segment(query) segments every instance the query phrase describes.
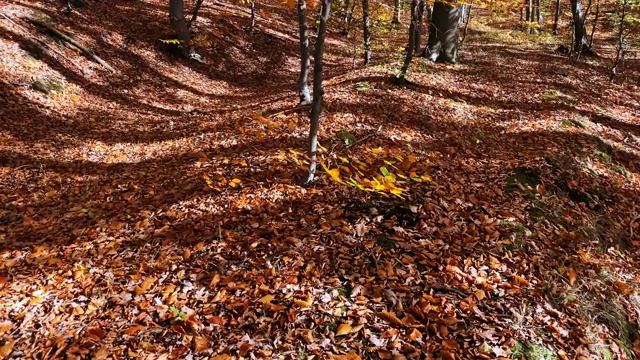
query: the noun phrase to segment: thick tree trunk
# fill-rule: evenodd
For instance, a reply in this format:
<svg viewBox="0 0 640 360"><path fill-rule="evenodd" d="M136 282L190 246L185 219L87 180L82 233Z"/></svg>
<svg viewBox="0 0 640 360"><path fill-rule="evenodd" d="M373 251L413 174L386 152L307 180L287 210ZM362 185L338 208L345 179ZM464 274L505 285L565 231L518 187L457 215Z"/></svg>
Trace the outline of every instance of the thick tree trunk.
<svg viewBox="0 0 640 360"><path fill-rule="evenodd" d="M401 0L395 0L394 5L394 13L392 21L393 24L399 24L401 23L400 19L401 15L401 9L402 3L401 5Z"/></svg>
<svg viewBox="0 0 640 360"><path fill-rule="evenodd" d="M439 61L451 63L455 63L459 62L457 46L459 27L459 12L457 6L451 4L447 2L437 0L433 6L433 12L430 27L427 52L424 55L433 61Z"/></svg>
<svg viewBox="0 0 640 360"><path fill-rule="evenodd" d="M589 51L589 47L587 42L586 35L585 23L581 0L571 0L571 8L573 20L573 35L574 40L573 45L573 49L577 54L581 54L582 52Z"/></svg>
<svg viewBox="0 0 640 360"><path fill-rule="evenodd" d="M308 74L310 66L310 54L308 32L308 26L306 20L307 16L306 5L306 0L298 0L297 4L299 31L300 55L301 66L298 83L299 97L301 104L307 104L311 102L311 96L308 84Z"/></svg>
<svg viewBox="0 0 640 360"><path fill-rule="evenodd" d="M314 182L318 159L317 155L318 135L320 114L322 109L323 91L322 87L323 75L323 63L324 45L327 27L327 22L329 17L331 5L331 0L322 0L320 16L320 22L314 52L314 71L313 96L310 126L309 137L309 146L308 153L310 160L309 172L307 182L308 183Z"/></svg>
<svg viewBox="0 0 640 360"><path fill-rule="evenodd" d="M369 7L369 0L362 0L363 18L363 29L364 51L364 64L367 65L371 62L371 34L370 30Z"/></svg>
<svg viewBox="0 0 640 360"><path fill-rule="evenodd" d="M558 24L560 13L560 0L556 0L555 9L554 19L553 30L553 34L554 36L558 34Z"/></svg>
<svg viewBox="0 0 640 360"><path fill-rule="evenodd" d="M184 15L184 4L183 0L170 0L169 5L169 12L170 22L175 32L177 40L181 41L180 42L180 51L183 56L188 57L191 55L190 38L190 33L188 25Z"/></svg>

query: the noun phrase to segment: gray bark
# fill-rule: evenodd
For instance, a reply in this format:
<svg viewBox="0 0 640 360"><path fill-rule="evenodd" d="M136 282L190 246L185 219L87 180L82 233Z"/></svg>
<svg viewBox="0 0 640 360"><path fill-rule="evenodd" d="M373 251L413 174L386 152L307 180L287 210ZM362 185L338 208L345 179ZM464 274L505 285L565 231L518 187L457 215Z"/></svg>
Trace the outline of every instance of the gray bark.
<svg viewBox="0 0 640 360"><path fill-rule="evenodd" d="M298 83L298 86L300 103L307 104L311 102L311 96L308 84L308 74L310 66L310 54L308 32L308 26L306 20L307 16L306 5L306 0L298 0L297 4L299 31L300 53L300 65L301 65Z"/></svg>
<svg viewBox="0 0 640 360"><path fill-rule="evenodd" d="M625 38L624 33L624 24L626 15L628 0L623 0L619 26L617 33L616 57L610 70L610 74L609 79L611 83L618 74L618 68L623 61L625 53L624 46L624 42Z"/></svg>
<svg viewBox="0 0 640 360"><path fill-rule="evenodd" d="M170 21L171 25L175 31L176 37L180 42L180 51L183 56L189 57L191 53L190 40L190 33L188 25L184 15L184 4L183 0L170 0L169 5L169 13Z"/></svg>
<svg viewBox="0 0 640 360"><path fill-rule="evenodd" d="M395 0L394 5L394 13L392 23L395 24L399 24L401 23L400 19L401 15L401 0Z"/></svg>
<svg viewBox="0 0 640 360"><path fill-rule="evenodd" d="M600 10L600 2L601 1L597 0L596 5L596 11L592 28L589 40L588 46L591 48L593 43L594 37L598 22L599 18Z"/></svg>
<svg viewBox="0 0 640 360"><path fill-rule="evenodd" d="M586 34L584 14L583 13L581 0L571 0L571 8L573 19L573 35L574 40L573 45L574 46L573 50L578 54L590 50L586 38Z"/></svg>
<svg viewBox="0 0 640 360"><path fill-rule="evenodd" d="M363 30L364 52L364 64L367 65L371 62L371 34L370 29L369 6L369 0L362 0L363 20Z"/></svg>
<svg viewBox="0 0 640 360"><path fill-rule="evenodd" d="M419 0L417 11L417 23L415 27L414 49L417 53L421 48L421 37L422 29L424 14L426 7L426 0Z"/></svg>
<svg viewBox="0 0 640 360"><path fill-rule="evenodd" d="M428 43L428 47L425 53L426 57L433 61L438 61L451 63L455 63L459 62L457 45L459 29L459 12L457 7L447 2L437 0L433 6L432 21L431 19Z"/></svg>
<svg viewBox="0 0 640 360"><path fill-rule="evenodd" d="M322 109L323 93L322 85L323 77L323 63L324 45L326 34L328 20L331 8L331 0L322 0L319 20L320 22L314 52L314 77L313 90L314 94L312 102L312 106L309 137L309 146L308 153L310 160L309 173L306 183L314 182L318 159L317 155L318 135L320 115Z"/></svg>

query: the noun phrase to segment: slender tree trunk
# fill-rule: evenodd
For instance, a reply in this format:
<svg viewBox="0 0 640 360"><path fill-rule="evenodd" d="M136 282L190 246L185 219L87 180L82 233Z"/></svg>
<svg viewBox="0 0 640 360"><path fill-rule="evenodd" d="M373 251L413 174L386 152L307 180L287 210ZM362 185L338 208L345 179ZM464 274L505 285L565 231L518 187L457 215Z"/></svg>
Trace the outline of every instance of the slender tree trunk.
<svg viewBox="0 0 640 360"><path fill-rule="evenodd" d="M624 48L624 25L626 14L628 0L623 0L621 13L620 18L620 22L617 34L616 57L610 70L609 82L612 82L618 74L618 68L623 61L625 53Z"/></svg>
<svg viewBox="0 0 640 360"><path fill-rule="evenodd" d="M581 0L571 0L571 8L573 20L573 33L574 37L573 50L579 55L583 52L589 50L588 44L586 40L586 31L584 21L584 17Z"/></svg>
<svg viewBox="0 0 640 360"><path fill-rule="evenodd" d="M198 16L199 11L203 3L203 0L197 0L197 1L192 12L192 14L191 18L187 23L188 28L190 29L192 25L196 20Z"/></svg>
<svg viewBox="0 0 640 360"><path fill-rule="evenodd" d="M595 33L599 18L600 10L600 2L601 1L597 0L596 5L596 10L592 28L591 33L589 37L589 41L588 45L590 49L591 48L593 43Z"/></svg>
<svg viewBox="0 0 640 360"><path fill-rule="evenodd" d="M536 13L536 21L538 26L538 30L541 30L543 23L541 12L540 0L536 0L535 2L536 8L535 15Z"/></svg>
<svg viewBox="0 0 640 360"><path fill-rule="evenodd" d="M525 20L526 22L525 27L525 31L527 31L527 33L530 29L531 9L531 4L532 0L526 0L525 3Z"/></svg>
<svg viewBox="0 0 640 360"><path fill-rule="evenodd" d="M300 52L300 71L298 83L299 97L301 104L307 104L311 102L311 96L308 84L308 74L310 66L310 54L308 33L306 4L306 0L298 0L297 3L298 17Z"/></svg>
<svg viewBox="0 0 640 360"><path fill-rule="evenodd" d="M169 13L170 21L171 25L175 31L176 37L180 42L180 51L183 56L188 57L191 55L190 38L190 33L188 25L184 15L184 4L183 0L170 0L169 7Z"/></svg>
<svg viewBox="0 0 640 360"><path fill-rule="evenodd" d="M367 65L371 62L371 34L370 30L369 7L369 0L362 0L363 20L363 28L364 50L364 64Z"/></svg>
<svg viewBox="0 0 640 360"><path fill-rule="evenodd" d="M317 155L318 135L320 115L322 109L323 93L322 85L323 77L323 63L324 45L327 27L327 22L329 17L331 5L331 0L322 0L321 6L320 21L314 52L314 79L313 88L314 94L312 103L311 120L309 135L309 149L308 153L310 160L309 173L306 183L314 182L318 159Z"/></svg>
<svg viewBox="0 0 640 360"><path fill-rule="evenodd" d="M426 0L419 0L417 11L417 23L415 27L414 47L414 51L416 52L420 51L421 47L421 37L423 25L424 14L426 7Z"/></svg>
<svg viewBox="0 0 640 360"><path fill-rule="evenodd" d="M413 57L413 53L415 48L416 30L419 24L418 20L418 16L419 8L418 0L412 0L411 5L411 20L409 28L409 42L408 46L406 50L407 51L403 65L401 69L398 77L404 80L406 76L411 62Z"/></svg>
<svg viewBox="0 0 640 360"><path fill-rule="evenodd" d="M555 9L554 19L553 30L553 34L554 36L558 35L558 23L560 15L560 0L556 0Z"/></svg>
<svg viewBox="0 0 640 360"><path fill-rule="evenodd" d="M401 15L401 9L402 3L401 5L401 0L395 0L394 5L394 13L392 23L395 24L399 24L401 23L400 19Z"/></svg>
<svg viewBox="0 0 640 360"><path fill-rule="evenodd" d="M457 48L459 28L459 12L456 6L447 1L436 0L433 6L433 11L429 34L428 48L424 55L433 61L439 61L451 63L456 63L459 61Z"/></svg>
<svg viewBox="0 0 640 360"><path fill-rule="evenodd" d="M459 46L462 46L466 38L468 32L468 28L471 20L471 13L472 9L473 1L468 5L467 14L467 18L464 24L464 27L462 37L459 43Z"/></svg>
<svg viewBox="0 0 640 360"><path fill-rule="evenodd" d="M250 25L249 29L252 34L255 28L255 20L256 8L255 1L252 0L250 3L251 17L250 21Z"/></svg>

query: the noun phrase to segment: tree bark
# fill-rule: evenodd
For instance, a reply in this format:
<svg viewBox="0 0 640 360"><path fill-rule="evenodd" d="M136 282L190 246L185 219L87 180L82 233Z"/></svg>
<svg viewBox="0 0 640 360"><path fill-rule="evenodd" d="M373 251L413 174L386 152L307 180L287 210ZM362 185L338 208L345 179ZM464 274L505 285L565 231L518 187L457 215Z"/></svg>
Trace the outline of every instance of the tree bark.
<svg viewBox="0 0 640 360"><path fill-rule="evenodd" d="M406 76L411 62L413 57L413 53L415 48L416 30L419 23L418 18L419 7L418 0L412 0L411 5L411 20L409 28L409 43L406 50L407 51L403 65L398 76L402 80L404 80Z"/></svg>
<svg viewBox="0 0 640 360"><path fill-rule="evenodd" d="M468 5L467 13L467 17L464 24L463 32L462 37L459 43L459 46L462 46L466 38L468 33L468 29L471 19L471 13L472 9L473 1Z"/></svg>
<svg viewBox="0 0 640 360"><path fill-rule="evenodd" d="M600 10L600 2L601 1L597 0L596 5L596 11L590 36L588 45L590 49L591 48L593 43L595 33L599 18Z"/></svg>
<svg viewBox="0 0 640 360"><path fill-rule="evenodd" d="M249 29L251 33L253 33L255 28L255 20L256 8L255 1L252 0L250 3L251 16L250 20L250 24Z"/></svg>
<svg viewBox="0 0 640 360"><path fill-rule="evenodd" d="M298 17L300 52L300 71L298 84L300 104L307 104L311 102L311 96L308 84L308 74L310 66L310 54L308 32L306 4L306 0L298 0L297 3Z"/></svg>
<svg viewBox="0 0 640 360"><path fill-rule="evenodd" d="M180 51L183 56L188 57L191 55L190 38L190 33L188 25L184 15L184 4L183 0L170 0L169 5L169 13L170 21L171 25L175 31L176 37L180 42Z"/></svg>
<svg viewBox="0 0 640 360"><path fill-rule="evenodd" d="M553 34L554 36L558 34L558 23L560 15L560 0L556 0L555 8L554 21L553 30Z"/></svg>
<svg viewBox="0 0 640 360"><path fill-rule="evenodd" d="M417 10L417 22L415 26L414 45L414 51L416 52L420 51L421 47L421 37L422 29L424 14L426 7L426 0L419 0Z"/></svg>
<svg viewBox="0 0 640 360"><path fill-rule="evenodd" d="M615 78L618 74L618 68L622 62L624 58L625 53L624 48L624 25L626 14L628 0L623 0L619 26L617 34L616 53L616 57L611 67L610 72L609 81L613 82Z"/></svg>
<svg viewBox="0 0 640 360"><path fill-rule="evenodd" d="M401 0L395 0L394 5L394 13L392 21L393 24L399 24L401 23L400 19L401 15Z"/></svg>
<svg viewBox="0 0 640 360"><path fill-rule="evenodd" d="M590 50L586 38L586 33L584 17L581 0L571 0L571 8L573 20L573 34L574 36L573 49L578 55L584 52Z"/></svg>
<svg viewBox="0 0 640 360"><path fill-rule="evenodd" d="M451 63L455 63L459 62L457 46L459 28L459 12L457 7L448 2L437 0L434 5L430 27L428 43L428 47L425 53L426 57L433 61L438 61Z"/></svg>
<svg viewBox="0 0 640 360"><path fill-rule="evenodd" d="M371 60L371 34L370 29L369 6L369 0L362 0L363 18L363 30L364 52L364 65L368 65Z"/></svg>
<svg viewBox="0 0 640 360"><path fill-rule="evenodd" d="M314 77L313 90L314 94L312 104L309 138L309 146L308 153L310 160L309 173L306 183L314 182L318 159L317 155L318 135L320 114L322 109L323 93L322 85L323 77L323 63L324 45L327 27L327 22L329 17L331 5L331 0L322 0L319 22L320 21L314 52Z"/></svg>

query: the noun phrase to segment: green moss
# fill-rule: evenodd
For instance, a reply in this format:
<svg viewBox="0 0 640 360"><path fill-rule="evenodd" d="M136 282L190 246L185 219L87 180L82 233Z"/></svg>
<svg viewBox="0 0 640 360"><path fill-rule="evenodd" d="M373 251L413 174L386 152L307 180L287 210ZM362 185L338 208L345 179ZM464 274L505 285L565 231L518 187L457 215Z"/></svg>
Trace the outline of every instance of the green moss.
<svg viewBox="0 0 640 360"><path fill-rule="evenodd" d="M541 345L530 342L517 342L515 346L511 350L513 359L519 359L523 358L527 360L559 360L558 356L551 350Z"/></svg>
<svg viewBox="0 0 640 360"><path fill-rule="evenodd" d="M53 93L62 93L64 90L64 83L60 80L54 77L43 77L37 79L33 81L32 86L35 90L42 92L46 94Z"/></svg>
<svg viewBox="0 0 640 360"><path fill-rule="evenodd" d="M396 244L395 240L388 238L384 236L377 236L375 239L377 245L381 247L386 250L390 250L395 248Z"/></svg>

